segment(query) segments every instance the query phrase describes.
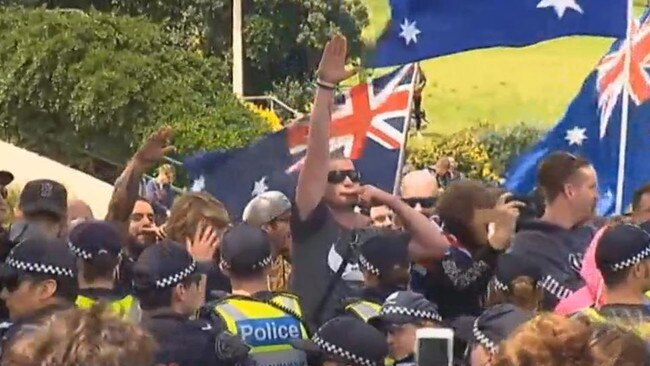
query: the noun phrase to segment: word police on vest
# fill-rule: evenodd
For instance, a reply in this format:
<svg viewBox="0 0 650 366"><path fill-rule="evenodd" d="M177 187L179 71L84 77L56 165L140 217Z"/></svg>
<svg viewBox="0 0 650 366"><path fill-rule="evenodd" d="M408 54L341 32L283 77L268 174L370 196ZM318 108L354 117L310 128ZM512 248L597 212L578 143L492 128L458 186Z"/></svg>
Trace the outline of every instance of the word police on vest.
<svg viewBox="0 0 650 366"><path fill-rule="evenodd" d="M301 338L301 325L299 321L292 317L279 317L277 318L255 319L242 320L237 322L239 333L247 344L253 347L287 344L289 340Z"/></svg>

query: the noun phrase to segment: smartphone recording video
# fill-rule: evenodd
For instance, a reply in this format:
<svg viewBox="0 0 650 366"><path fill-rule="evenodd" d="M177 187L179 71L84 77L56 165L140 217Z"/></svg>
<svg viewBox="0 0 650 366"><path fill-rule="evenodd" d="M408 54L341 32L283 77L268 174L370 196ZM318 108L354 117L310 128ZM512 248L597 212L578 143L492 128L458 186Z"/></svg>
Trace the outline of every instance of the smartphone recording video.
<svg viewBox="0 0 650 366"><path fill-rule="evenodd" d="M416 363L420 366L453 366L453 345L454 333L452 329L444 328L424 328L417 330L416 335L417 342L416 355Z"/></svg>

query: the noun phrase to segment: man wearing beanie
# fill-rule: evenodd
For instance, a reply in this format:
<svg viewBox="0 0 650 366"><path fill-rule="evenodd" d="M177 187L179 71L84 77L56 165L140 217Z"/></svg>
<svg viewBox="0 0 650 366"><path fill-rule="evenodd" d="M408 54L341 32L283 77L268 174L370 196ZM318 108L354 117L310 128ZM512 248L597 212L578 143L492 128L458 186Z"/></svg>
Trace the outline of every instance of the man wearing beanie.
<svg viewBox="0 0 650 366"><path fill-rule="evenodd" d="M259 228L245 223L236 226L225 233L220 246L220 267L231 280L232 294L209 304L201 310L201 317L212 319L213 327L240 336L251 349L251 356L258 366L285 365L300 365L306 362L306 353L294 349L289 341L308 338L307 327L302 318L302 312L298 299L295 295L284 292L271 292L268 285L268 276L271 270L272 256L271 246L267 234Z"/></svg>
<svg viewBox="0 0 650 366"><path fill-rule="evenodd" d="M646 340L650 340L650 310L647 297L645 293L650 290L650 221L640 225L624 224L607 229L598 242L595 255L596 265L602 275L605 287L604 294L604 305L599 309L591 308L587 309L582 313L594 321L612 323L635 332Z"/></svg>
<svg viewBox="0 0 650 366"><path fill-rule="evenodd" d="M109 303L112 310L127 320L131 320L136 322L140 320L140 308L135 298L125 291L117 289L115 285L117 270L122 247L120 233L113 224L103 221L85 221L75 226L70 232L68 244L71 251L77 258L77 264L79 271L79 295L76 300L76 305L81 308L90 308L96 303L100 301Z"/></svg>

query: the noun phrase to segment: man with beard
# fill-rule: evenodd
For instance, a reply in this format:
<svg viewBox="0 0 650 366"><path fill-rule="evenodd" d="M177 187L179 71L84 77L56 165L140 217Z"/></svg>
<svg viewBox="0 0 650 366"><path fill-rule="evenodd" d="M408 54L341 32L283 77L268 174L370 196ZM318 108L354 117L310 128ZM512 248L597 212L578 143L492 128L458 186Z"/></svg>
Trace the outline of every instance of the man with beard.
<svg viewBox="0 0 650 366"><path fill-rule="evenodd" d="M574 291L585 285L580 275L583 256L598 227L593 221L595 217L595 210L598 199L598 184L596 172L591 164L586 160L565 152L555 152L542 162L539 168L537 181L545 200L545 211L540 219L521 223L519 230L513 239L512 253L530 258L533 263L538 263L542 276L541 286L545 291L542 309L551 311L560 300L567 297Z"/></svg>
<svg viewBox="0 0 650 366"><path fill-rule="evenodd" d="M334 36L325 48L318 71L317 91L311 116L306 156L298 180L296 191L296 202L291 220L292 248L293 254L291 288L302 300L306 318L313 326L317 326L333 316L341 299L351 296L351 292L363 282L363 276L357 263L359 245L371 235L369 218L354 211L355 205L364 204L368 207L386 205L395 212L413 239L409 246L409 253L412 259L442 256L449 244L437 226L403 202L400 198L371 186L361 184L361 176L355 168L353 161L343 156L330 156L330 135L331 109L336 85L354 74L354 71L346 70L347 42L343 36Z"/></svg>

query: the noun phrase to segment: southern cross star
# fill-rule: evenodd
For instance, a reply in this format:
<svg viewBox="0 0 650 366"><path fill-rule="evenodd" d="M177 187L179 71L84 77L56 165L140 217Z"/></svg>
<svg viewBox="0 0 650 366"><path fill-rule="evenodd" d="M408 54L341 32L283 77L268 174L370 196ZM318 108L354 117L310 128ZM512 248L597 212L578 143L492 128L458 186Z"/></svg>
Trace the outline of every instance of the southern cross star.
<svg viewBox="0 0 650 366"><path fill-rule="evenodd" d="M405 38L406 45L408 45L412 42L417 44L417 36L422 33L416 26L416 22L409 22L409 20L405 18L404 23L400 25L402 30L398 37Z"/></svg>
<svg viewBox="0 0 650 366"><path fill-rule="evenodd" d="M251 196L255 197L260 195L265 192L268 191L268 186L266 183L267 177L265 176L260 179L260 180L255 182L254 185L253 189L251 193Z"/></svg>
<svg viewBox="0 0 650 366"><path fill-rule="evenodd" d="M553 7L558 16L559 20L562 18L567 9L572 9L582 14L583 11L580 5L574 0L542 0L538 3L537 8L546 8Z"/></svg>
<svg viewBox="0 0 650 366"><path fill-rule="evenodd" d="M587 139L586 133L586 129L585 128L573 127L573 128L566 131L566 135L565 138L570 146L575 145L582 146L583 142Z"/></svg>

